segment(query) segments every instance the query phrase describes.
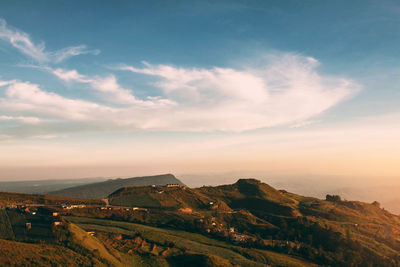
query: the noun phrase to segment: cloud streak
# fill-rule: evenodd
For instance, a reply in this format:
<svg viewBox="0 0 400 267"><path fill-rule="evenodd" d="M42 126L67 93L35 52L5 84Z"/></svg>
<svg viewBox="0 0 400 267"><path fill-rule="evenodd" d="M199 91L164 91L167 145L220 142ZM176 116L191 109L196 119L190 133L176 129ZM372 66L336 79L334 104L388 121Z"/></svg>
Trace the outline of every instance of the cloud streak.
<svg viewBox="0 0 400 267"><path fill-rule="evenodd" d="M91 54L96 55L101 52L98 50L92 50L88 49L85 45L74 46L65 48L52 52L46 51L44 42L38 43L34 43L28 34L22 31L15 29L9 27L4 19L0 19L0 39L6 41L15 48L25 55L31 58L39 63L59 63L71 57L83 54Z"/></svg>
<svg viewBox="0 0 400 267"><path fill-rule="evenodd" d="M360 90L360 86L347 78L323 76L317 72L318 61L313 58L290 54L284 54L279 57L267 56L261 65L239 69L224 68L196 69L181 68L167 65L152 65L144 62L145 68L138 68L131 66L123 66L118 69L149 75L155 77L154 85L161 90L170 99L178 103L184 111L175 122L177 127L187 128L197 130L212 130L241 131L288 124L296 124L318 115L342 101L352 96Z"/></svg>
<svg viewBox="0 0 400 267"><path fill-rule="evenodd" d="M101 97L102 99L114 104L133 106L152 106L158 104L174 105L175 103L169 100L165 99L157 98L159 99L149 98L146 100L139 100L133 95L131 90L126 89L121 86L114 75L109 75L105 77L101 77L97 76L91 77L86 76L79 73L75 70L66 70L58 68L54 70L50 68L45 68L45 70L49 71L60 79L66 82L71 82L87 84L95 91L97 95Z"/></svg>
<svg viewBox="0 0 400 267"><path fill-rule="evenodd" d="M13 117L15 116L9 116L1 115L0 117L0 121L11 121L11 122L15 121L28 124L36 124L40 123L41 120L39 118L35 117L29 117L19 116Z"/></svg>
<svg viewBox="0 0 400 267"><path fill-rule="evenodd" d="M277 58L269 57L264 59L263 63L252 67L246 66L241 69L225 68L214 68L208 69L184 68L166 65L154 65L145 63L143 68L123 65L118 69L153 77L152 86L159 91L159 97L136 98L131 90L121 87L114 74L105 77L84 75L75 70L53 69L46 67L45 69L67 83L88 84L94 95L102 98L102 103L65 97L58 94L41 89L39 85L20 81L0 81L0 85L4 89L4 96L0 98L0 110L13 117L39 117L38 123L28 127L51 127L51 135L59 131L76 131L80 129L91 131L150 130L173 131L224 131L237 132L261 128L285 125L290 126L306 125L311 119L355 94L360 90L360 86L349 79L322 75L317 72L318 61L312 58L289 54L285 54Z"/></svg>

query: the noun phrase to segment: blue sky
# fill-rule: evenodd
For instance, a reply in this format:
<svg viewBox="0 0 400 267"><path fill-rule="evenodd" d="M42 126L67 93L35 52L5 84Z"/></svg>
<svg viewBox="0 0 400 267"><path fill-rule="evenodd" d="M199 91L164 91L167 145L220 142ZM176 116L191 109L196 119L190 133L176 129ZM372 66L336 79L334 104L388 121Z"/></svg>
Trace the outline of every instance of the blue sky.
<svg viewBox="0 0 400 267"><path fill-rule="evenodd" d="M0 6L0 147L15 152L3 156L3 168L46 166L48 159L54 159L53 166L76 166L75 155L84 153L81 143L90 144L90 148L103 147L105 153L125 154L127 149L139 150L147 156L141 161L134 157L122 164L141 166L155 164L170 166L159 170L190 171L194 163L200 161L199 171L215 161L212 155L218 155L225 170L254 148L252 144L258 139L266 150L276 145L278 136L283 136L284 147L275 148L280 153L297 149L299 145L306 151L309 143L299 141L298 135L307 140L316 133L328 147L336 131L352 131L341 139L343 147L356 138L358 129L370 130L371 121L379 121L381 132L375 134L376 144L369 146L371 154L379 147L378 140L396 134L392 126L399 122L399 90L400 4L395 1L134 1L3 1ZM251 158L239 168L261 168L270 159L264 155ZM21 150L28 145L42 148L43 161L38 160L31 154L21 155ZM172 156L174 163L168 162L169 155L153 158L160 144L167 151L181 146ZM120 158L98 157L100 164L111 162L110 173L116 170ZM199 147L189 160L182 156L193 143ZM317 170L332 172L327 161ZM102 146L123 140L119 148ZM289 166L297 158L293 155L285 160ZM363 147L370 137L366 136L358 145ZM60 153L69 147L75 146L71 153ZM392 141L385 151L399 143ZM179 169L184 160L187 167ZM358 173L349 168L347 173ZM390 170L390 176L399 170ZM81 164L96 164L88 161Z"/></svg>

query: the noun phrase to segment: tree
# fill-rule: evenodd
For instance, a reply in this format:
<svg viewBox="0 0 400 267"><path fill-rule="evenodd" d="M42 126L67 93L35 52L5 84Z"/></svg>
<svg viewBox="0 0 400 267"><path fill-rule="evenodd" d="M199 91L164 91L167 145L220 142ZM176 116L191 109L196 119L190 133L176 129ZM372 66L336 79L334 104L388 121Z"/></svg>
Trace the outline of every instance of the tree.
<svg viewBox="0 0 400 267"><path fill-rule="evenodd" d="M376 201L372 202L372 205L378 207L379 208L380 207L380 203Z"/></svg>

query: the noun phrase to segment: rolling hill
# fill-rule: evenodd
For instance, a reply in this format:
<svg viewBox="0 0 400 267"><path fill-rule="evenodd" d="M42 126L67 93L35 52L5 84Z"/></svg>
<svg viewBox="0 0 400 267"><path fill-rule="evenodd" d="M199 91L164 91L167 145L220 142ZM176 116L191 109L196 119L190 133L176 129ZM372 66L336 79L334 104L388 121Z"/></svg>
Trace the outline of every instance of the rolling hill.
<svg viewBox="0 0 400 267"><path fill-rule="evenodd" d="M93 199L99 199L106 198L110 194L119 189L125 187L139 186L160 185L174 184L185 185L172 174L164 174L162 175L150 176L129 178L125 179L117 178L119 179L110 179L106 181L102 182L92 183L79 186L72 187L57 191L50 192L49 194L58 196L78 198Z"/></svg>
<svg viewBox="0 0 400 267"><path fill-rule="evenodd" d="M144 186L142 187L125 187L120 189L109 195L109 202L113 205L150 208L179 209L205 209L210 207L210 203L213 202L213 198L202 194L198 190L185 187L178 187L156 186L154 187ZM220 205L224 205L221 202Z"/></svg>
<svg viewBox="0 0 400 267"><path fill-rule="evenodd" d="M211 187L189 188L185 186L165 186L165 183L176 183L177 179L170 174L151 179L144 177L125 180L159 181L161 185L123 186L108 194L110 206L90 205L80 208L65 209L55 205L35 209L36 214L17 207L0 209L0 245L5 247L4 253L0 252L0 264L12 266L35 264L39 265L50 264L56 265L66 257L76 257L67 260L73 265L119 266L308 266L400 266L400 217L385 210L377 202L369 203L342 200L338 195L329 195L324 199L303 196L276 189L255 179L239 179L236 183ZM4 199L13 204L24 199L30 203L59 203L62 197L2 193ZM44 212L46 208L59 215ZM57 253L64 247L66 252Z"/></svg>
<svg viewBox="0 0 400 267"><path fill-rule="evenodd" d="M299 212L296 208L296 201L286 196L279 191L270 186L255 179L239 179L235 184L229 185L225 185L214 187L203 187L196 189L204 195L221 200L228 204L228 206L234 209L245 209L253 212L256 211L265 212L287 216L298 216Z"/></svg>
<svg viewBox="0 0 400 267"><path fill-rule="evenodd" d="M323 265L342 266L399 266L394 263L400 260L400 217L392 214L384 209L376 202L370 204L357 201L342 201L338 195L329 197L325 200L297 195L283 190L277 190L270 186L255 179L239 179L235 184L215 186L206 186L198 188L136 187L123 188L109 195L109 200L114 205L133 206L181 211L181 216L185 220L175 218L170 214L164 213L163 215L152 213L147 214L145 219L135 217L134 221L176 228L180 227L194 231L210 232L221 238L229 236L228 229L232 226L241 233L254 238L262 238L267 247L273 247L279 251L285 251L297 255L301 254L306 259ZM213 208L222 205L223 209ZM276 239L282 241L266 241Z"/></svg>
<svg viewBox="0 0 400 267"><path fill-rule="evenodd" d="M108 266L102 264L98 261L94 261L86 255L83 255L65 247L52 244L36 244L19 242L0 239L0 266Z"/></svg>
<svg viewBox="0 0 400 267"><path fill-rule="evenodd" d="M298 213L295 208L295 201L285 196L279 191L255 179L240 179L234 184L215 187L203 187L194 189L185 187L164 187L166 186L152 187L147 186L139 187L125 187L118 190L109 195L109 202L114 205L127 206L134 206L150 208L166 208L175 209L190 208L194 210L208 209L231 211L232 209L263 210L289 216Z"/></svg>

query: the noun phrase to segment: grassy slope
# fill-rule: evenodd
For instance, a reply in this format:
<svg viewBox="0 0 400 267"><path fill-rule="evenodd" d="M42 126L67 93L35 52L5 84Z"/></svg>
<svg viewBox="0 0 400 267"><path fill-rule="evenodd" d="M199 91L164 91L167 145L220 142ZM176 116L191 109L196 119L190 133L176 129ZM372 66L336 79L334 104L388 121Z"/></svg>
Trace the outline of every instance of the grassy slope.
<svg viewBox="0 0 400 267"><path fill-rule="evenodd" d="M396 241L400 241L400 217L392 214L376 205L355 201L349 201L333 202L321 200L314 198L300 196L290 193L286 193L285 195L297 200L299 204L298 207L302 213L321 225L329 227L345 236L350 234L350 238L359 242L363 246L372 250L382 256L387 255L399 255L399 243L394 245ZM309 203L315 203L311 207Z"/></svg>
<svg viewBox="0 0 400 267"><path fill-rule="evenodd" d="M191 207L196 209L206 208L197 213L202 214L213 213L207 205L209 201L227 203L230 207L245 209L235 213L228 212L215 214L218 220L229 225L234 221L238 222L242 220L250 221L255 226L259 225L265 228L274 228L278 221L285 217L289 223L297 220L295 213L302 215L308 220L316 222L322 227L338 233L343 237L358 241L359 245L384 258L400 255L400 217L392 214L375 205L354 201L345 201L331 202L279 191L256 180L239 180L236 184L214 187L204 187L197 189L163 188L164 194L158 194L153 187L123 188L110 197L123 201L127 201L134 206L138 206L138 199L145 203L151 201L163 207ZM198 254L212 254L240 265L255 264L243 256L247 254L255 256L250 258L265 259L266 262L284 266L309 266L308 263L286 255L258 249L246 249L200 235L176 230L168 230L136 224L106 220L72 217L68 217L85 230L94 229L98 231L113 232L129 235L139 233L147 239L156 242L173 242L181 249L186 249ZM131 261L142 262L140 265L166 266L164 261L156 262L160 257L137 255L121 255L114 251L107 250L98 240L86 244L82 239L76 239L91 251L98 250L101 257L109 262L113 262L112 257L116 260L114 264ZM0 230L0 234L8 231L5 223ZM8 218L12 222L20 220L16 216ZM7 218L0 211L0 220ZM205 261L211 260L200 257L197 258ZM185 213L178 216L190 216ZM143 200L143 195L149 198ZM147 216L153 216L152 212Z"/></svg>
<svg viewBox="0 0 400 267"><path fill-rule="evenodd" d="M252 211L258 210L256 211L268 212L272 214L275 214L287 216L296 216L300 215L296 209L297 201L286 196L279 191L255 179L240 179L235 184L212 187L202 187L195 190L213 199L219 199L225 202L233 209L244 209Z"/></svg>
<svg viewBox="0 0 400 267"><path fill-rule="evenodd" d="M208 255L215 255L219 257L230 261L231 263L242 266L264 266L263 264L252 261L246 258L237 252L241 252L245 253L250 250L212 239L199 234L184 232L184 231L164 229L131 223L78 217L66 217L71 221L77 224L84 229L88 230L103 231L131 235L135 233L139 233L148 240L164 243L173 242L176 247L183 248L198 253ZM262 250L252 250L254 253L258 253L258 255L267 259L269 263L274 265L293 266L312 266L312 264L291 257L286 255Z"/></svg>
<svg viewBox="0 0 400 267"><path fill-rule="evenodd" d="M189 199L201 200L206 203L210 201L216 202L221 201L226 202L231 208L244 209L256 214L288 218L304 215L310 220L316 222L324 228L329 228L338 233L344 238L350 233L350 238L358 242L364 247L375 252L379 255L393 256L399 254L399 250L400 232L400 217L392 214L375 205L354 201L331 202L279 191L265 184L253 179L241 179L236 184L213 187L203 187L196 189L176 189L162 193L163 198L158 194L151 192L152 188L125 188L110 196L119 200L121 204L132 196L140 197L142 194L152 201L160 203L160 206L166 207L174 201L177 207L183 207L187 206L200 209L201 205L190 204ZM264 229L275 227L268 222L259 219L250 213L242 216L247 220L252 220L252 229L258 225L264 225ZM226 213L217 215L220 221L226 221L227 225L231 225L234 221L239 222L241 213L232 214ZM242 227L241 231L248 231L252 230ZM201 214L207 214L204 209ZM192 193L189 197L188 192Z"/></svg>
<svg viewBox="0 0 400 267"><path fill-rule="evenodd" d="M0 239L0 266L90 266L94 263L84 256L74 252L67 248L55 245L35 244L26 243L4 240ZM99 262L95 262L95 266L105 266Z"/></svg>
<svg viewBox="0 0 400 267"><path fill-rule="evenodd" d="M115 266L123 266L123 265L119 259L118 259L107 250L104 246L96 237L92 236L91 236L85 231L76 225L74 224L70 224L69 226L69 230L73 237L74 241L90 251L95 252L100 258L104 259L108 262Z"/></svg>
<svg viewBox="0 0 400 267"><path fill-rule="evenodd" d="M14 234L10 220L6 211L7 210L2 209L1 211L0 209L0 238L2 238L9 239L14 238Z"/></svg>
<svg viewBox="0 0 400 267"><path fill-rule="evenodd" d="M281 192L266 184L254 179L239 179L235 184L229 185L225 185L213 187L203 187L199 188L199 191L207 195L216 197L220 198L224 198L227 200L242 198L256 197L265 199L277 204L286 204L288 205L296 203L292 199L282 194Z"/></svg>
<svg viewBox="0 0 400 267"><path fill-rule="evenodd" d="M203 195L195 190L187 188L173 187L172 188L164 187L155 188L147 186L148 187L133 187L123 188L113 193L109 196L110 203L114 205L128 206L149 207L159 208L158 207L177 209L182 208L191 208L196 209L208 207L208 203L213 199Z"/></svg>

